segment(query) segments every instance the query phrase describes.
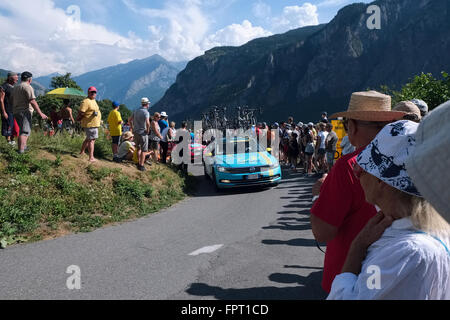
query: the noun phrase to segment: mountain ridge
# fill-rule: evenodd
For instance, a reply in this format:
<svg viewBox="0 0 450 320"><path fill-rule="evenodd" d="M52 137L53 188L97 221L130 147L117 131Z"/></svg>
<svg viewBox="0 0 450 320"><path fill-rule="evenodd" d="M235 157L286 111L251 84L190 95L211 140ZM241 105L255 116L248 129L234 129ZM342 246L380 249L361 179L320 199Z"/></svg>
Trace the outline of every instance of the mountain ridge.
<svg viewBox="0 0 450 320"><path fill-rule="evenodd" d="M332 21L301 37L296 35L291 39L280 37L271 40L287 39L280 46L267 45L259 38L256 43L262 45L264 53L255 55L251 52L255 42L250 42L240 47L217 47L191 61L178 76L176 81L154 108L167 111L177 120L188 118L199 118L201 112L213 105L223 105L229 107L244 105L264 108L263 121L283 120L291 115L300 120L314 121L319 118L322 111L334 112L346 109L351 93L387 85L397 88L421 72L438 74L450 65L450 57L447 53L450 48L450 0L379 0L370 4L358 3L343 7ZM381 8L381 30L369 30L366 23L370 15L366 12L369 5L374 4ZM198 82L198 88L193 87L194 79ZM305 28L295 29L300 34Z"/></svg>

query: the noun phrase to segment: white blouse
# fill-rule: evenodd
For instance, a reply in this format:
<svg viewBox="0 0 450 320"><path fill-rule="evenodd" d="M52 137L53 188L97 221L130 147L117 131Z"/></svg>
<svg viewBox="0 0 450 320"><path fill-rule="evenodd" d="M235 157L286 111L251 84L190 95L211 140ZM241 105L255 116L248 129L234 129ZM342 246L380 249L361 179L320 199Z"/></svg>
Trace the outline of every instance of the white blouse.
<svg viewBox="0 0 450 320"><path fill-rule="evenodd" d="M450 238L436 238L426 233L422 233L415 228L409 218L404 218L396 221L386 230L380 239L369 247L366 258L363 262L361 272L358 276L352 273L344 273L337 276L333 281L332 288L327 300L367 300L374 299L397 300L450 300L450 251Z"/></svg>

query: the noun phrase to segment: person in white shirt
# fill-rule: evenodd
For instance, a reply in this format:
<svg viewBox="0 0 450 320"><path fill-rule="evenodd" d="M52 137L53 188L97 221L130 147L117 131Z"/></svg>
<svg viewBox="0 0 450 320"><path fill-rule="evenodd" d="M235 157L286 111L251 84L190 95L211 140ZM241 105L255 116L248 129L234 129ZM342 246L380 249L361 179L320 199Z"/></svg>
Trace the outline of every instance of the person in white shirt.
<svg viewBox="0 0 450 320"><path fill-rule="evenodd" d="M335 277L328 300L376 299L397 300L450 300L450 226L439 214L421 195L406 172L405 163L410 155L414 152L418 123L406 120L402 120L386 126L368 146L359 155L353 172L359 179L364 190L367 202L377 206L381 210L366 226L353 241L341 274Z"/></svg>

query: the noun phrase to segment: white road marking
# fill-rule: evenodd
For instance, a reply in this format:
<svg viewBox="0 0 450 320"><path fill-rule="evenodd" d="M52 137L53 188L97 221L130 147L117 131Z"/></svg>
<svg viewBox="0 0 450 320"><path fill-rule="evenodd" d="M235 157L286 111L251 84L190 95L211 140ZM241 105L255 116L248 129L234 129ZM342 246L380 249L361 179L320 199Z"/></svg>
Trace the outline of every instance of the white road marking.
<svg viewBox="0 0 450 320"><path fill-rule="evenodd" d="M199 249L189 254L191 256L196 256L205 253L211 253L218 250L219 249L224 246L223 244L219 244L217 245L207 246Z"/></svg>

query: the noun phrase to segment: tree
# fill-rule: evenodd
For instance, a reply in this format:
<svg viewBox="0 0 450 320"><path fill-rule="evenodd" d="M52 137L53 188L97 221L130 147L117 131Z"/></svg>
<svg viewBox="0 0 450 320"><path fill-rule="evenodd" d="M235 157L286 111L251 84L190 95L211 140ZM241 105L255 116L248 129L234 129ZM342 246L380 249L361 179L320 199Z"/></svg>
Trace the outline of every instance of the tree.
<svg viewBox="0 0 450 320"><path fill-rule="evenodd" d="M74 88L83 91L81 87L76 83L76 81L71 78L71 73L66 73L66 75L53 77L51 81L50 87L54 89L61 88Z"/></svg>
<svg viewBox="0 0 450 320"><path fill-rule="evenodd" d="M424 100L428 104L430 111L450 99L450 75L446 72L441 72L441 79L434 78L431 73L422 73L414 77L410 82L406 84L398 91L393 90L385 86L381 86L381 91L392 96L392 102L394 107L399 102L414 99L419 99Z"/></svg>

